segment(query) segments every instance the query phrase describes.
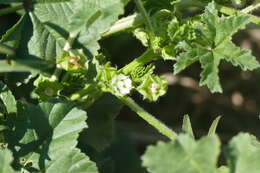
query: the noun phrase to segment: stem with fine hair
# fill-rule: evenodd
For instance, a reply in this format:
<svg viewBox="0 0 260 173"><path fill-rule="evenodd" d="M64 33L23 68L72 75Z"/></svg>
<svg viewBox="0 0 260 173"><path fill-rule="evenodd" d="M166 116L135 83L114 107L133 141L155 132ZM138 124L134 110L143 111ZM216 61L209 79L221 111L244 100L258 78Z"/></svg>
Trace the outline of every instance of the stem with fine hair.
<svg viewBox="0 0 260 173"><path fill-rule="evenodd" d="M156 129L162 134L172 140L176 139L177 135L177 134L163 123L154 117L154 116L147 112L135 102L132 98L128 97L118 97L119 99L133 111L139 115L139 116Z"/></svg>

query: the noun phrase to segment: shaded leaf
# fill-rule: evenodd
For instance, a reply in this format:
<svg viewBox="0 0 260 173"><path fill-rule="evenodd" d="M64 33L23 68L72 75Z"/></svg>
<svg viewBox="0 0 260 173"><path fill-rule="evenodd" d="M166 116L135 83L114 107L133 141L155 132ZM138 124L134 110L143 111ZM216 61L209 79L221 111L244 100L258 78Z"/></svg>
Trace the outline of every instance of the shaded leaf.
<svg viewBox="0 0 260 173"><path fill-rule="evenodd" d="M9 114L13 113L17 113L16 99L15 98L12 93L4 83L0 81L0 98L3 102L6 108L7 113Z"/></svg>
<svg viewBox="0 0 260 173"><path fill-rule="evenodd" d="M118 99L111 95L105 95L90 107L88 111L88 115L89 119L87 120L89 127L87 130L82 133L81 137L81 141L85 144L89 145L99 151L103 150L110 145L114 138L115 132L115 119L122 107L122 104Z"/></svg>
<svg viewBox="0 0 260 173"><path fill-rule="evenodd" d="M87 113L77 108L70 102L55 100L54 101L41 103L37 106L33 105L19 105L18 119L8 121L9 126L15 126L15 130L10 130L5 132L5 138L13 152L16 159L21 158L27 161L24 163L32 162L32 167L36 169L45 169L51 166L53 162L69 152L76 147L77 143L77 139L80 131L87 127L85 122Z"/></svg>

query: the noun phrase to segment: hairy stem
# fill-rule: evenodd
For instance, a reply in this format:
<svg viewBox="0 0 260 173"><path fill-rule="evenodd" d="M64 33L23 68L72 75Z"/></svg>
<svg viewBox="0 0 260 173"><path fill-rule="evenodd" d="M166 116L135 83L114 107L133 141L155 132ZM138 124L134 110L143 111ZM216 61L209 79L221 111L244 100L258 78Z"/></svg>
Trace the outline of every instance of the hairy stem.
<svg viewBox="0 0 260 173"><path fill-rule="evenodd" d="M256 3L254 4L253 4L245 8L246 9L241 10L241 12L245 13L249 13L259 8L260 7L260 3Z"/></svg>
<svg viewBox="0 0 260 173"><path fill-rule="evenodd" d="M0 16L2 16L8 14L13 13L19 10L23 9L23 5L17 5L19 6L10 7L2 9L0 9Z"/></svg>
<svg viewBox="0 0 260 173"><path fill-rule="evenodd" d="M172 140L174 140L177 136L178 135L163 123L154 117L154 116L147 112L141 107L136 103L135 102L134 100L129 97L118 97L119 99L133 111L137 113L139 116L156 129L162 134Z"/></svg>
<svg viewBox="0 0 260 173"><path fill-rule="evenodd" d="M253 15L244 13L243 11L236 10L232 8L227 7L219 5L217 5L218 10L222 13L228 15L245 15L250 17L250 19L249 19L252 23L257 24L259 25L260 23L260 17Z"/></svg>
<svg viewBox="0 0 260 173"><path fill-rule="evenodd" d="M143 17L148 28L151 32L153 35L154 33L154 31L152 23L148 14L145 9L143 5L143 2L140 0L135 0L135 1L137 8L140 12Z"/></svg>
<svg viewBox="0 0 260 173"><path fill-rule="evenodd" d="M159 58L159 56L155 53L154 52L152 49L147 49L149 50L145 50L147 51L145 52L139 57L135 59L130 63L128 64L119 71L121 71L125 74L129 74L132 70L139 66L142 66L150 62Z"/></svg>

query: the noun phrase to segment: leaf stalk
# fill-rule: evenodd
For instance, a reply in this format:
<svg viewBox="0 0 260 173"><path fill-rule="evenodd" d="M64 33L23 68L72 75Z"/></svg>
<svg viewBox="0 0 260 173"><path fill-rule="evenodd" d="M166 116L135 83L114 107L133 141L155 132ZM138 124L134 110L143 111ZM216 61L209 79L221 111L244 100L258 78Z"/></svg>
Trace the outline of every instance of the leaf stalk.
<svg viewBox="0 0 260 173"><path fill-rule="evenodd" d="M135 102L132 98L128 97L118 97L119 99L133 111L137 113L139 116L156 129L162 134L172 140L176 139L177 135L176 133L159 120L154 117L154 116L147 112Z"/></svg>

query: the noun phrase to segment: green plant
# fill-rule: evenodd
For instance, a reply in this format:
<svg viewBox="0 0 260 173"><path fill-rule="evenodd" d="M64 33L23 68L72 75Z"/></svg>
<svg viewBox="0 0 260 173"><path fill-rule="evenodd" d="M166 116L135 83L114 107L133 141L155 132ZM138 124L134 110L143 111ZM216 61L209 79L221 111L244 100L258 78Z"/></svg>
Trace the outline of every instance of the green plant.
<svg viewBox="0 0 260 173"><path fill-rule="evenodd" d="M220 152L220 142L215 133L219 118L215 120L210 129L208 136L196 141L194 137L188 116L184 117L183 128L184 134L177 134L141 107L130 97L132 93L137 92L141 94L143 98L153 102L166 93L167 89L167 81L154 73L153 61L160 59L175 61L173 74L177 74L197 61L201 64L200 85L206 85L211 92L222 92L218 73L221 60L227 61L243 70L253 70L259 68L259 64L249 50L242 50L233 43L231 39L238 30L246 28L248 23L260 24L260 18L249 13L259 7L259 3L245 7L246 1L234 1L218 0L214 1L202 0L135 0L136 8L136 14L118 19L123 13L128 0L7 0L0 0L0 4L9 4L10 6L0 10L0 16L18 11L21 16L18 22L1 37L0 44L0 71L1 75L0 92L0 169L0 173L23 172L71 172L75 173L82 172L90 173L103 172L110 172L113 163L103 155L102 151L110 145L114 134L115 119L123 104L127 106L148 123L172 141L168 143L161 143L148 149L142 158L143 164L150 173L173 173L177 172L190 173L243 173L249 170L253 173L259 172L259 144L256 138L248 134L240 134L232 139L226 150L228 164L217 169L217 158ZM112 65L102 53L98 41L113 34L130 30L142 43L147 49L142 55L120 69ZM21 95L16 92L15 88L21 85L33 85L34 89L26 91ZM184 12L189 6L205 12L187 17ZM90 147L84 151L77 148L80 131L82 135L82 145ZM239 11L235 8L244 8Z"/></svg>

